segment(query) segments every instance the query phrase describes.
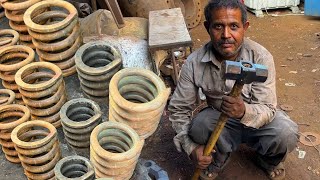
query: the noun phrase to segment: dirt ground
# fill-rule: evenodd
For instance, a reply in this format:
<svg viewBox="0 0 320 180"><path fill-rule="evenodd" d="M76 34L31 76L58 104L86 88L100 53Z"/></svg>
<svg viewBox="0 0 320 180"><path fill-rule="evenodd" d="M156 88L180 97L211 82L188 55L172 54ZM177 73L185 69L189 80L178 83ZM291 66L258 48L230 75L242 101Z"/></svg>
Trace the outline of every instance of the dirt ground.
<svg viewBox="0 0 320 180"><path fill-rule="evenodd" d="M253 14L249 13L249 20L251 24L246 34L247 37L261 44L265 47L273 54L275 62L277 74L277 85L278 105L289 105L293 107L292 111L288 112L289 116L299 125L299 132L305 132L309 131L320 134L320 43L320 39L317 35L320 31L320 18L315 18L303 16L280 16L274 17L270 15L263 18L256 18ZM192 163L184 153L178 153L175 149L172 140L174 134L167 116L164 116L156 133L146 141L146 145L143 150L142 157L153 160L169 173L170 179L190 179L194 170ZM299 180L309 180L320 179L320 153L313 147L309 147L299 143L297 149L288 155L285 165L287 174L286 179ZM263 171L256 167L251 160L253 152L243 145L233 154L232 159L219 176L219 179L233 180L252 179L267 179ZM209 38L203 26L200 25L190 31L194 44L194 48L198 48L208 42ZM279 10L269 11L270 14L278 14L283 15L291 12L287 9ZM307 152L303 160L298 158L298 149ZM285 83L293 83L297 86L286 86ZM320 150L320 146L316 147Z"/></svg>
<svg viewBox="0 0 320 180"><path fill-rule="evenodd" d="M314 18L303 16L281 16L277 17L267 16L263 18L256 18L253 14L249 13L249 18L251 25L246 35L249 38L258 42L264 46L273 54L275 61L277 73L277 83L278 105L286 104L293 106L293 110L288 113L293 120L298 123L300 132L310 131L320 134L320 40L316 33L320 33L320 18ZM147 139L141 155L142 158L153 160L168 173L170 179L176 180L189 179L193 173L194 168L191 162L184 153L178 153L175 148L172 140L174 136L174 132L168 119L168 112L166 111L157 130L151 137ZM306 152L305 158L299 160L297 149L290 153L285 163L287 176L286 179L299 180L309 180L320 179L320 153L313 147L309 147L299 143L297 148ZM219 179L234 180L249 179L253 180L258 179L267 179L263 171L258 168L251 162L253 152L245 146L241 146L238 151L234 153L230 162L219 175ZM14 180L25 179L21 166L9 163L1 151L0 156L0 179ZM199 48L210 39L202 25L200 25L190 31L194 44L194 48ZM62 150L64 156L77 153L67 146L60 130L60 137ZM71 85L79 83L75 76L68 78L67 90L72 90L76 88ZM291 12L288 10L278 10L269 12L269 13L284 14ZM80 97L80 90L76 89L76 93L71 94L71 98ZM286 86L285 83L294 83L296 86ZM104 102L103 111L107 111L106 107ZM320 145L316 148L320 149Z"/></svg>

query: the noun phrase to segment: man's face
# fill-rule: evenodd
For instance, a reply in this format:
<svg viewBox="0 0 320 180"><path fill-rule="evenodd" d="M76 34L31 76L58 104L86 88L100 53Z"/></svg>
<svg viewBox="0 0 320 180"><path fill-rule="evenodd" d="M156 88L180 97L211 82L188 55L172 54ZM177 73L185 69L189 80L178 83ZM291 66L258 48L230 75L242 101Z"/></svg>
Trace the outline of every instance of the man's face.
<svg viewBox="0 0 320 180"><path fill-rule="evenodd" d="M209 25L209 22L205 22L206 28L211 38L214 49L218 56L218 60L235 60L239 52L243 42L244 33L249 25L249 21L243 24L241 19L242 17L240 9L221 8L211 11L212 22Z"/></svg>

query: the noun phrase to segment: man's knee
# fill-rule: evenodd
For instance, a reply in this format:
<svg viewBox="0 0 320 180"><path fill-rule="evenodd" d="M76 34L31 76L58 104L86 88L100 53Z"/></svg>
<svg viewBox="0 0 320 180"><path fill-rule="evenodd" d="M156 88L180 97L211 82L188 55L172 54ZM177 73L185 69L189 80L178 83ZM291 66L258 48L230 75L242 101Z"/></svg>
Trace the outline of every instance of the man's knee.
<svg viewBox="0 0 320 180"><path fill-rule="evenodd" d="M298 141L298 128L297 124L290 119L285 113L281 111L277 111L274 120L270 123L273 133L272 140L268 139L270 140L268 144L269 144L273 145L274 146L269 149L273 152L282 152L286 151L287 152L291 152L295 147Z"/></svg>
<svg viewBox="0 0 320 180"><path fill-rule="evenodd" d="M199 113L192 121L191 126L189 130L189 136L195 143L205 145L208 139L209 139L210 133L211 133L215 123L219 116L216 111L210 108L206 108L200 112Z"/></svg>

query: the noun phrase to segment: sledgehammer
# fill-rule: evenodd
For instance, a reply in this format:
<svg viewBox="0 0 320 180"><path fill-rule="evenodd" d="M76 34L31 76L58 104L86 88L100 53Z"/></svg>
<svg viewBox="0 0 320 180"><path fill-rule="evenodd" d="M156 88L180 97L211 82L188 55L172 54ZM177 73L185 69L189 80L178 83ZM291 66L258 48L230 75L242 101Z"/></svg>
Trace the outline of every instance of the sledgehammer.
<svg viewBox="0 0 320 180"><path fill-rule="evenodd" d="M233 97L237 97L241 95L242 87L243 89L244 84L249 84L253 82L266 82L268 75L268 71L266 66L258 64L254 64L250 62L242 61L238 62L232 61L223 61L221 68L223 75L224 79L236 80L234 85L229 96ZM209 156L211 153L224 127L227 121L228 117L225 113L222 112L219 118L215 128L212 133L207 143L203 153L204 156ZM194 173L192 180L198 180L201 170L202 169L197 168Z"/></svg>

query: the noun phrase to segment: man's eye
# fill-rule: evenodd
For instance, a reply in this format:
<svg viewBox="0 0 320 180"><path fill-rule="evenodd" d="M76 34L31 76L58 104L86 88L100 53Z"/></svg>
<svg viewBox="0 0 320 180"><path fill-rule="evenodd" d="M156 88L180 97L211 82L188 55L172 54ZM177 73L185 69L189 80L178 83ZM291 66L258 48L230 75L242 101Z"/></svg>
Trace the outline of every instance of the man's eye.
<svg viewBox="0 0 320 180"><path fill-rule="evenodd" d="M215 25L214 28L217 29L222 29L222 25Z"/></svg>
<svg viewBox="0 0 320 180"><path fill-rule="evenodd" d="M234 24L235 25L231 25L231 29L235 30L236 28L237 30L238 26Z"/></svg>

